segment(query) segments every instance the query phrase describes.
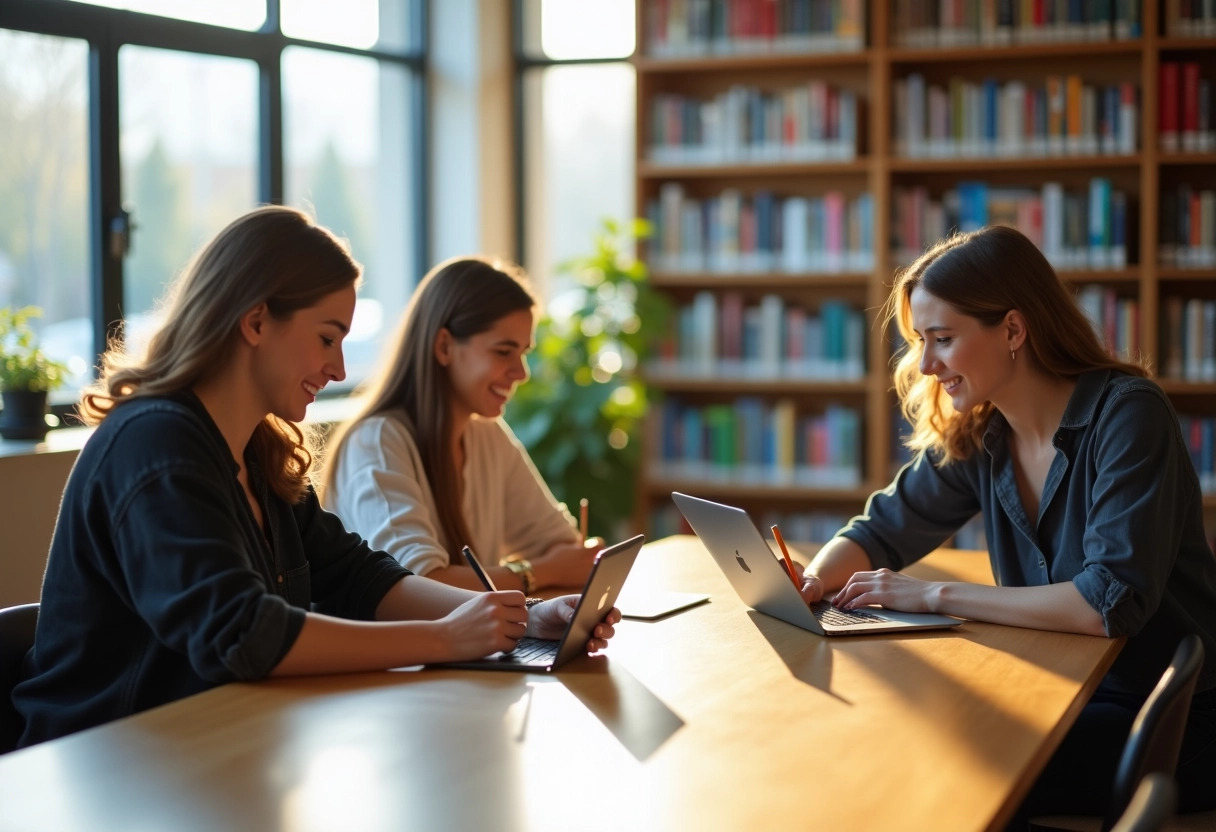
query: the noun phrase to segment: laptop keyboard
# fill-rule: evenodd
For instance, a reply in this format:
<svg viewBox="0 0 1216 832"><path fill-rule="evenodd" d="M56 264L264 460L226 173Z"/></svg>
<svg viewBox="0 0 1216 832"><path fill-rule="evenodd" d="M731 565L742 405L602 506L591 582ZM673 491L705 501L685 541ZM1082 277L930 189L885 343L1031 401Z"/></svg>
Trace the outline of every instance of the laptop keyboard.
<svg viewBox="0 0 1216 832"><path fill-rule="evenodd" d="M512 650L501 654L500 659L523 663L531 663L544 659L551 660L556 658L557 641L527 637L523 637Z"/></svg>
<svg viewBox="0 0 1216 832"><path fill-rule="evenodd" d="M889 619L864 609L850 610L839 609L826 601L821 601L812 605L811 609L817 620L824 624L829 624L835 626L849 626L888 621Z"/></svg>

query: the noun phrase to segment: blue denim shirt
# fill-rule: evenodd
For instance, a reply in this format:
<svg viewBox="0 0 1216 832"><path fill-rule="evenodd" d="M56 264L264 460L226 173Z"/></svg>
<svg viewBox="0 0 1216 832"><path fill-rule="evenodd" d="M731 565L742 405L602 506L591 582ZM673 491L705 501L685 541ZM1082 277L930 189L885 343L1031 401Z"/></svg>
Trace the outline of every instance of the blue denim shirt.
<svg viewBox="0 0 1216 832"><path fill-rule="evenodd" d="M156 706L230 681L259 679L268 675L295 642L310 606L339 617L370 620L387 590L409 572L387 554L374 551L321 508L313 491L293 506L267 488L255 458L246 454L251 486L264 511L265 535L254 519L225 439L197 397L189 393L174 397L137 399L118 406L101 424L83 448L68 479L51 544L35 641L12 699L26 720L22 746L54 738Z"/></svg>
<svg viewBox="0 0 1216 832"><path fill-rule="evenodd" d="M840 534L863 546L876 568L900 569L928 554L978 511L982 511L994 578L1000 586L1033 586L1070 581L1102 617L1107 635L1129 639L1102 685L1110 689L1145 694L1156 684L1183 634L1195 631L1203 640L1207 657L1198 686L1201 691L1216 686L1216 560L1205 538L1199 482L1169 399L1153 381L1108 370L1080 375L1053 441L1056 451L1047 476L1036 518L1028 517L1020 500L1008 441L1009 425L998 411L993 414L979 449L967 459L946 464L924 452L902 469L889 487L871 496L863 515L854 518Z"/></svg>

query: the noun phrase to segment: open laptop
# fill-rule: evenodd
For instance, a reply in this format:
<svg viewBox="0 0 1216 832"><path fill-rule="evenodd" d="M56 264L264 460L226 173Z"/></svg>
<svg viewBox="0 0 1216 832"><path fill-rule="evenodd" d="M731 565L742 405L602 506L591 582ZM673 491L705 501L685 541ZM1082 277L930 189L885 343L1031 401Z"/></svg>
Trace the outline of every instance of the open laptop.
<svg viewBox="0 0 1216 832"><path fill-rule="evenodd" d="M574 657L584 653L586 644L594 628L613 607L628 574L644 542L644 535L638 535L602 550L596 556L589 576L573 615L560 640L556 641L525 637L510 651L496 653L482 659L435 664L431 667L546 672L556 669Z"/></svg>
<svg viewBox="0 0 1216 832"><path fill-rule="evenodd" d="M951 627L961 624L961 620L941 615L903 612L874 607L848 611L835 608L826 600L809 607L795 587L788 574L745 510L673 491L673 500L745 604L755 610L821 635L830 636Z"/></svg>

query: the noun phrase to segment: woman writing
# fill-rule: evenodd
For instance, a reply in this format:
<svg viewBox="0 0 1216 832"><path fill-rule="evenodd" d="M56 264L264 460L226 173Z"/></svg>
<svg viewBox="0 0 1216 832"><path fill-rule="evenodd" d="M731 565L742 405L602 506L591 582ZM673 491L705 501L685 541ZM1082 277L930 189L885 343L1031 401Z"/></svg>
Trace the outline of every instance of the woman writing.
<svg viewBox="0 0 1216 832"><path fill-rule="evenodd" d="M1135 715L1187 632L1199 633L1207 650L1178 771L1182 810L1216 807L1210 784L1216 776L1216 562L1205 540L1199 484L1170 401L1140 366L1111 359L1050 264L1025 236L1009 228L993 227L941 241L899 276L887 308L909 345L894 374L902 408L913 429L909 445L918 454L886 489L871 496L866 510L821 550L804 572L803 596L811 602L833 592L835 605L845 608L877 604L900 610L933 612L1004 624L1112 637L1128 636L1127 644L1026 802L1026 813L1103 813L1117 762ZM996 587L916 580L897 571L932 551L977 511L982 511Z"/></svg>
<svg viewBox="0 0 1216 832"><path fill-rule="evenodd" d="M66 485L44 580L36 640L12 699L25 720L22 746L58 737L234 680L376 669L479 657L512 647L521 636L557 637L572 613L571 598L557 599L528 610L519 592L472 593L412 575L385 553L374 551L321 508L307 478L312 452L298 422L323 386L344 377L342 342L350 327L361 268L333 236L293 209L266 206L235 220L201 251L175 286L163 322L142 360L129 361L116 349L105 356L102 379L82 397L81 415L98 427L80 454ZM596 629L588 649L603 648L619 615L614 610Z"/></svg>
<svg viewBox="0 0 1216 832"><path fill-rule="evenodd" d="M555 500L521 445L500 417L514 388L528 379L526 356L532 347L536 301L519 269L478 258L457 258L436 266L419 284L391 352L372 381L359 415L336 433L329 444L323 503L349 526L414 572L457 587L478 588L480 584L459 553L466 543L486 562L494 584L530 592L538 588L582 585L600 541L583 543L567 510Z"/></svg>

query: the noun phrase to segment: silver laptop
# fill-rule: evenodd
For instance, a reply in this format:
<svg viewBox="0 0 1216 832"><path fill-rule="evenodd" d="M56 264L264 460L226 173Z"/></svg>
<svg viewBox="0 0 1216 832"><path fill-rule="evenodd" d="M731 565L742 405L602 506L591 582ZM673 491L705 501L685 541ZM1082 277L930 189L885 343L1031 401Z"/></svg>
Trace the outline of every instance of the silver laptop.
<svg viewBox="0 0 1216 832"><path fill-rule="evenodd" d="M594 628L613 607L629 572L644 542L644 535L639 535L604 549L596 555L591 572L572 617L559 641L525 637L510 651L496 653L482 659L454 662L436 663L432 667L545 672L554 670L576 656L584 653L586 644Z"/></svg>
<svg viewBox="0 0 1216 832"><path fill-rule="evenodd" d="M850 635L905 630L944 628L962 624L961 620L941 615L903 612L874 607L848 611L835 608L825 600L810 607L803 599L775 554L744 510L673 491L673 500L744 603L752 609L821 635Z"/></svg>

